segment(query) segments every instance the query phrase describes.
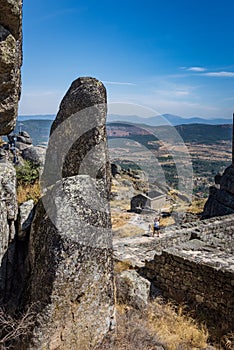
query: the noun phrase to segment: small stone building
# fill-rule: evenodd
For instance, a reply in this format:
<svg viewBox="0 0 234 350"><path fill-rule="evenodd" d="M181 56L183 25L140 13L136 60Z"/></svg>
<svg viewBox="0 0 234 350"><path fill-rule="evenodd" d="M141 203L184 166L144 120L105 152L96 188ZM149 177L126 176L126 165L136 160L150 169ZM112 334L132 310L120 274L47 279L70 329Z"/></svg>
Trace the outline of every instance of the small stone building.
<svg viewBox="0 0 234 350"><path fill-rule="evenodd" d="M131 211L136 212L140 212L144 209L150 209L157 210L162 209L165 204L166 199L166 195L159 192L155 190L151 191L146 194L139 194L131 198Z"/></svg>

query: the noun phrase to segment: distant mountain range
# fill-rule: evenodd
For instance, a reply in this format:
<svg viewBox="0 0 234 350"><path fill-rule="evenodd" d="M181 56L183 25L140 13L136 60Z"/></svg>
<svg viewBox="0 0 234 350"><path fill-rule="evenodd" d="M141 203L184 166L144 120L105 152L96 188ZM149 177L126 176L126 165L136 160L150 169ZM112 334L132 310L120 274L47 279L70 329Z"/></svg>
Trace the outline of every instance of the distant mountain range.
<svg viewBox="0 0 234 350"><path fill-rule="evenodd" d="M156 116L145 118L137 116L127 116L109 115L107 119L108 122L115 122L117 121L129 123L134 123L147 125L152 126L164 125L167 124L164 120L168 121L170 124L174 126L188 124L202 124L215 125L228 124L232 124L232 119L217 118L215 119L207 119L199 117L184 118L176 115L168 114L164 114L161 116Z"/></svg>
<svg viewBox="0 0 234 350"><path fill-rule="evenodd" d="M109 138L124 137L128 137L133 135L133 138L143 144L147 144L151 141L155 141L154 133L156 129L157 138L162 139L167 139L175 143L177 139L177 134L172 132L175 128L185 142L193 142L203 144L218 144L223 141L231 141L232 133L232 125L230 124L217 125L199 124L186 124L175 126L165 125L144 127L138 124L138 126L130 126L123 122L122 124L118 122L116 123L107 123L107 130ZM32 119L30 120L18 121L14 132L18 133L20 129L26 131L31 135L34 145L43 144L47 144L49 138L50 130L53 121L46 119L44 120Z"/></svg>
<svg viewBox="0 0 234 350"><path fill-rule="evenodd" d="M232 124L232 119L217 118L215 119L209 119L198 117L184 118L176 115L168 114L164 114L161 116L156 116L145 118L137 116L129 115L108 115L107 120L108 123L115 122L122 122L136 124L134 123L141 124L152 126L164 125L168 123L163 121L165 120L167 121L174 126L188 124L202 124L215 125L228 124ZM23 122L27 120L54 120L56 115L52 115L23 115L18 117L18 122Z"/></svg>
<svg viewBox="0 0 234 350"><path fill-rule="evenodd" d="M28 120L26 121L31 120L53 120L55 119L55 115L50 115L51 114L47 115L19 115L18 118L18 122L22 122Z"/></svg>

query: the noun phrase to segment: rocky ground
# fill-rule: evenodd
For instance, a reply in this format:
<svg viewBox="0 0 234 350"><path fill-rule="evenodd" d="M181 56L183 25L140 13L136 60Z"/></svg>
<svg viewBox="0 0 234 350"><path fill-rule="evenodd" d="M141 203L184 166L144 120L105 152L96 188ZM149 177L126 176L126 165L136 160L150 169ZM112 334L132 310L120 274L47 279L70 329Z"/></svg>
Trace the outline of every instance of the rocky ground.
<svg viewBox="0 0 234 350"><path fill-rule="evenodd" d="M147 182L142 171L135 171L133 174L131 170L127 171L119 167L118 173L112 176L112 184L111 191L112 195L111 199L112 225L114 239L130 237L149 237L153 235L153 222L155 217L159 215L161 217L160 222L160 226L164 229L174 224L179 221L183 222L199 220L199 215L202 211L205 200L197 199L195 198L193 202L189 203L181 198L179 193L175 190L171 190L168 188L164 188L164 192L167 196L166 202L163 208L157 211L147 212L144 211L140 214L130 211L130 203L133 196L137 194L147 192ZM160 191L162 190L155 185L155 189Z"/></svg>
<svg viewBox="0 0 234 350"><path fill-rule="evenodd" d="M164 209L150 212L135 213L130 211L130 203L132 196L142 192L139 190L146 191L147 187L147 183L142 172L135 171L134 177L132 171L126 171L118 167L118 173L114 173L112 180L112 191L111 210L113 237L114 253L116 261L124 261L135 267L142 267L146 259L151 260L155 253L155 246L160 245L160 241L168 237L168 232L174 225L182 222L195 221L199 220L199 215L203 206L203 202L196 202L192 205L180 199L174 190L167 191L167 198ZM160 216L160 232L159 237L153 235L153 224L155 216Z"/></svg>

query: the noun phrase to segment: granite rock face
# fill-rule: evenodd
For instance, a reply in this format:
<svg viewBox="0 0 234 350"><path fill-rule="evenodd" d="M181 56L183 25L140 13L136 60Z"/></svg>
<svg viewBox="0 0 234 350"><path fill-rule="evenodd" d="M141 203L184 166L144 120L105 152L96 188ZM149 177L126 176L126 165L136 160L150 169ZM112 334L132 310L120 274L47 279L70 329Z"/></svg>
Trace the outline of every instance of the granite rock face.
<svg viewBox="0 0 234 350"><path fill-rule="evenodd" d="M50 141L47 153L43 181L45 194L37 206L30 234L29 251L29 264L30 272L29 281L23 297L26 306L36 302L38 309L39 324L34 330L30 349L77 349L94 348L111 328L114 315L114 305L111 226L109 202L109 175L105 127L106 109L103 105L106 99L105 87L95 79L89 78L81 78L74 82L63 100L58 115L52 128ZM89 174L88 167L81 171L83 159L90 153L92 161L92 168ZM71 140L76 145L68 148L62 146ZM90 125L95 129L83 134L84 125L90 129ZM94 106L88 110L87 115L80 110ZM94 174L93 169L98 170Z"/></svg>
<svg viewBox="0 0 234 350"><path fill-rule="evenodd" d="M137 309L142 310L147 306L150 294L150 281L142 277L134 270L126 270L128 271L123 271L120 275L116 276L116 291L117 301L120 303L129 305Z"/></svg>
<svg viewBox="0 0 234 350"><path fill-rule="evenodd" d="M0 263L8 247L8 244L14 239L15 231L15 223L17 216L18 208L17 204L16 189L16 175L14 167L6 161L0 163L0 194L1 198L0 203Z"/></svg>
<svg viewBox="0 0 234 350"><path fill-rule="evenodd" d="M43 165L45 161L46 149L45 147L37 146L30 146L32 147L28 147L22 150L22 158L31 162L35 165L38 166L43 166Z"/></svg>
<svg viewBox="0 0 234 350"><path fill-rule="evenodd" d="M20 240L24 240L29 232L30 230L34 215L35 209L35 205L33 200L31 199L23 203L19 206L18 226L18 239Z"/></svg>
<svg viewBox="0 0 234 350"><path fill-rule="evenodd" d="M64 177L73 176L79 174L87 174L94 178L101 178L106 184L108 191L110 190L110 179L111 175L110 166L107 153L106 138L106 128L105 123L107 110L106 103L106 91L104 85L96 79L87 77L88 78L80 78L74 81L63 99L57 116L51 127L51 134L47 153L44 178L46 186Z"/></svg>
<svg viewBox="0 0 234 350"><path fill-rule="evenodd" d="M4 299L7 294L8 294L13 274L14 266L14 261L15 245L14 241L15 235L15 226L17 217L18 209L16 191L16 175L15 170L11 163L7 161L1 161L0 164L0 232L0 299Z"/></svg>
<svg viewBox="0 0 234 350"><path fill-rule="evenodd" d="M19 142L29 145L32 145L32 140L30 136L27 132L23 131L24 132L20 132L18 136L16 137L16 141Z"/></svg>
<svg viewBox="0 0 234 350"><path fill-rule="evenodd" d="M219 189L215 186L211 186L209 197L205 205L203 214L203 218L208 218L216 216L221 216L230 214L234 213L234 168L232 164L225 170L223 175L219 179Z"/></svg>
<svg viewBox="0 0 234 350"><path fill-rule="evenodd" d="M14 127L17 115L18 107L18 102L20 97L21 79L20 69L22 64L22 0L1 0L0 3L0 135L4 135L10 133Z"/></svg>

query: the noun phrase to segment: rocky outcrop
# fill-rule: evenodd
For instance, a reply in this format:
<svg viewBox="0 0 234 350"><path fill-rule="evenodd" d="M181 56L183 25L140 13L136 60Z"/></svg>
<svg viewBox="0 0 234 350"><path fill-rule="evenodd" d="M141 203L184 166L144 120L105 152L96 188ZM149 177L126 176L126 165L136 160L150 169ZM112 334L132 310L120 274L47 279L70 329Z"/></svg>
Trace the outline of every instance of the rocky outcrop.
<svg viewBox="0 0 234 350"><path fill-rule="evenodd" d="M18 239L21 240L25 240L30 231L31 225L33 220L35 209L35 204L33 200L32 199L22 203L19 207L18 227Z"/></svg>
<svg viewBox="0 0 234 350"><path fill-rule="evenodd" d="M21 81L20 69L22 64L22 24L21 26L22 18L22 0L4 0L6 1L1 0L0 3L0 135L4 135L10 133L14 127L17 115L18 107L18 102L20 97Z"/></svg>
<svg viewBox="0 0 234 350"><path fill-rule="evenodd" d="M30 136L27 132L23 131L19 132L19 135L16 136L16 141L19 142L30 145L32 145L32 140Z"/></svg>
<svg viewBox="0 0 234 350"><path fill-rule="evenodd" d="M16 189L16 175L14 167L6 161L0 162L0 194L1 198L0 203L0 264L7 250L9 243L14 239L15 231L15 223L17 216L18 208L17 204Z"/></svg>
<svg viewBox="0 0 234 350"><path fill-rule="evenodd" d="M24 160L27 160L34 164L35 166L39 166L39 167L43 166L44 162L45 162L46 148L42 146L33 146L23 149L21 155Z"/></svg>
<svg viewBox="0 0 234 350"><path fill-rule="evenodd" d="M16 192L16 175L15 170L11 163L6 160L2 160L0 163L0 231L0 300L4 300L6 296L9 292L12 278L14 273L15 255L15 229L18 210Z"/></svg>
<svg viewBox="0 0 234 350"><path fill-rule="evenodd" d="M211 187L209 196L208 200L205 205L203 214L203 218L208 218L216 216L221 216L230 214L234 213L234 166L232 165L225 170L223 175L218 178L216 176L216 185Z"/></svg>
<svg viewBox="0 0 234 350"><path fill-rule="evenodd" d="M31 349L77 349L94 348L111 328L114 314L113 279L112 262L112 245L110 211L108 200L109 194L110 171L107 153L105 124L106 112L106 94L105 89L101 82L91 78L80 78L74 82L61 103L60 110L51 130L51 135L47 153L43 181L45 194L38 204L30 235L29 256L30 278L24 294L24 300L25 306L37 303L39 324L34 330Z"/></svg>
<svg viewBox="0 0 234 350"><path fill-rule="evenodd" d="M92 78L79 78L73 82L70 88L61 103L59 112L55 120L52 125L49 146L47 154L44 176L45 186L63 178L79 174L88 174L94 178L100 178L106 184L109 193L110 187L110 167L107 154L105 121L107 109L106 104L106 93L104 85L96 79Z"/></svg>
<svg viewBox="0 0 234 350"><path fill-rule="evenodd" d="M117 174L121 174L122 170L121 166L117 164L113 163L111 165L111 173L114 178Z"/></svg>
<svg viewBox="0 0 234 350"><path fill-rule="evenodd" d="M128 305L140 310L143 310L147 306L150 295L150 287L151 283L146 279L142 277L138 274L136 270L127 270L116 276L116 295L118 303Z"/></svg>

